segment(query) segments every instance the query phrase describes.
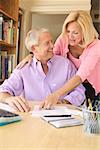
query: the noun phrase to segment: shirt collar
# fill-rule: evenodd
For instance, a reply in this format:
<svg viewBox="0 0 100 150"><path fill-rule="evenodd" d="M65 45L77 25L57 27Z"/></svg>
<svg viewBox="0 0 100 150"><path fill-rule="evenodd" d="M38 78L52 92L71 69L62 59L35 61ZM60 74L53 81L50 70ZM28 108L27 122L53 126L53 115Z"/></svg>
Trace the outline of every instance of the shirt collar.
<svg viewBox="0 0 100 150"><path fill-rule="evenodd" d="M34 55L33 60L35 65L38 66L36 65L41 62L38 60L37 59ZM52 64L54 56L49 60L48 61L47 65L48 64Z"/></svg>
<svg viewBox="0 0 100 150"><path fill-rule="evenodd" d="M34 55L33 60L35 65L36 63L36 66L38 62L39 62Z"/></svg>

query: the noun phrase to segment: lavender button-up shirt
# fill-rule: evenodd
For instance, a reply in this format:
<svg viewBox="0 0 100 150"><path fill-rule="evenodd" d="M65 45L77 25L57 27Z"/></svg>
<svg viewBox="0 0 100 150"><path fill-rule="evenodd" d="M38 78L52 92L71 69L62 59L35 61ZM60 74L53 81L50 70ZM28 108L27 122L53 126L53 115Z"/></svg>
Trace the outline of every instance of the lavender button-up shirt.
<svg viewBox="0 0 100 150"><path fill-rule="evenodd" d="M48 71L47 75L44 73L40 62L34 57L32 62L29 66L29 64L25 65L22 69L15 69L9 78L10 79L5 80L5 81L0 87L0 92L7 92L11 94L11 95L18 96L22 94L23 94L24 97L29 100L44 100L46 96L58 89L66 83L76 72L76 70L74 66L68 59L61 57L63 56L58 56L54 55L52 59L49 60L47 64L48 66ZM85 98L84 90L85 92L85 90L83 86L81 85L68 94L61 97L61 99L65 99L69 101L71 103L78 106L79 105L81 105Z"/></svg>

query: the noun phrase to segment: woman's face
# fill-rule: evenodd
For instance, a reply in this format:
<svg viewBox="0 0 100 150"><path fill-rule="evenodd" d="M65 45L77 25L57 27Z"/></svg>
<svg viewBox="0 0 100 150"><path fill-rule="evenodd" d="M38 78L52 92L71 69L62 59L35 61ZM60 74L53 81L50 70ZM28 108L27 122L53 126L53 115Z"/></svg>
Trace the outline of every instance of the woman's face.
<svg viewBox="0 0 100 150"><path fill-rule="evenodd" d="M70 23L69 23L66 30L67 30L68 39L69 41L69 45L74 46L75 46L82 43L82 37L83 39L82 32L80 25L76 22L72 22Z"/></svg>

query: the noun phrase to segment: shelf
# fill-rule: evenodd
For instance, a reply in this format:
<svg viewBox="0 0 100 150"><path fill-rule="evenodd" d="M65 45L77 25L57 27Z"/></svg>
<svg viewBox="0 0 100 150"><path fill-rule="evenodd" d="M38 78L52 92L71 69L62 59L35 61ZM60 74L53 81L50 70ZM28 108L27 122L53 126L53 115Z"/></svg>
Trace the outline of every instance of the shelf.
<svg viewBox="0 0 100 150"><path fill-rule="evenodd" d="M6 79L9 77L15 67L17 63L16 64L17 60L16 62L17 54L17 50L16 46L18 42L17 39L18 22L18 16L19 4L19 0L0 0L0 20L1 18L0 27L0 84Z"/></svg>
<svg viewBox="0 0 100 150"><path fill-rule="evenodd" d="M18 21L16 19L2 10L0 8L0 13L4 15L4 17L9 18L15 21Z"/></svg>
<svg viewBox="0 0 100 150"><path fill-rule="evenodd" d="M18 22L18 16L19 4L19 0L0 0L0 11L4 16L9 18L13 20Z"/></svg>
<svg viewBox="0 0 100 150"><path fill-rule="evenodd" d="M16 45L10 44L4 41L0 41L0 45L2 46L13 47L11 48L16 47Z"/></svg>

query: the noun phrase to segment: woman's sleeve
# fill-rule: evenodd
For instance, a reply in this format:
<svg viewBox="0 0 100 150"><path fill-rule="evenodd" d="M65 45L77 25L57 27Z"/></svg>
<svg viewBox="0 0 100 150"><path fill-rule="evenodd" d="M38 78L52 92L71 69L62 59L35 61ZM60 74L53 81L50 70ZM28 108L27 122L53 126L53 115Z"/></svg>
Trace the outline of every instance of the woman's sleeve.
<svg viewBox="0 0 100 150"><path fill-rule="evenodd" d="M66 100L70 102L72 104L76 106L80 106L84 101L85 97L85 89L81 83L80 85L70 92L71 93L66 94L62 97L61 98ZM77 70L76 69L74 65L70 62L68 64L68 68L66 69L67 71L67 81L71 79L75 74Z"/></svg>
<svg viewBox="0 0 100 150"><path fill-rule="evenodd" d="M91 75L94 70L96 66L100 61L100 42L97 42L97 43L89 48L87 55L83 58L80 66L76 74L82 79L82 83L83 82Z"/></svg>
<svg viewBox="0 0 100 150"><path fill-rule="evenodd" d="M58 55L65 56L68 51L69 51L68 48L68 43L67 39L65 40L62 36L61 34L57 39L54 45L54 49L53 50L54 54Z"/></svg>

